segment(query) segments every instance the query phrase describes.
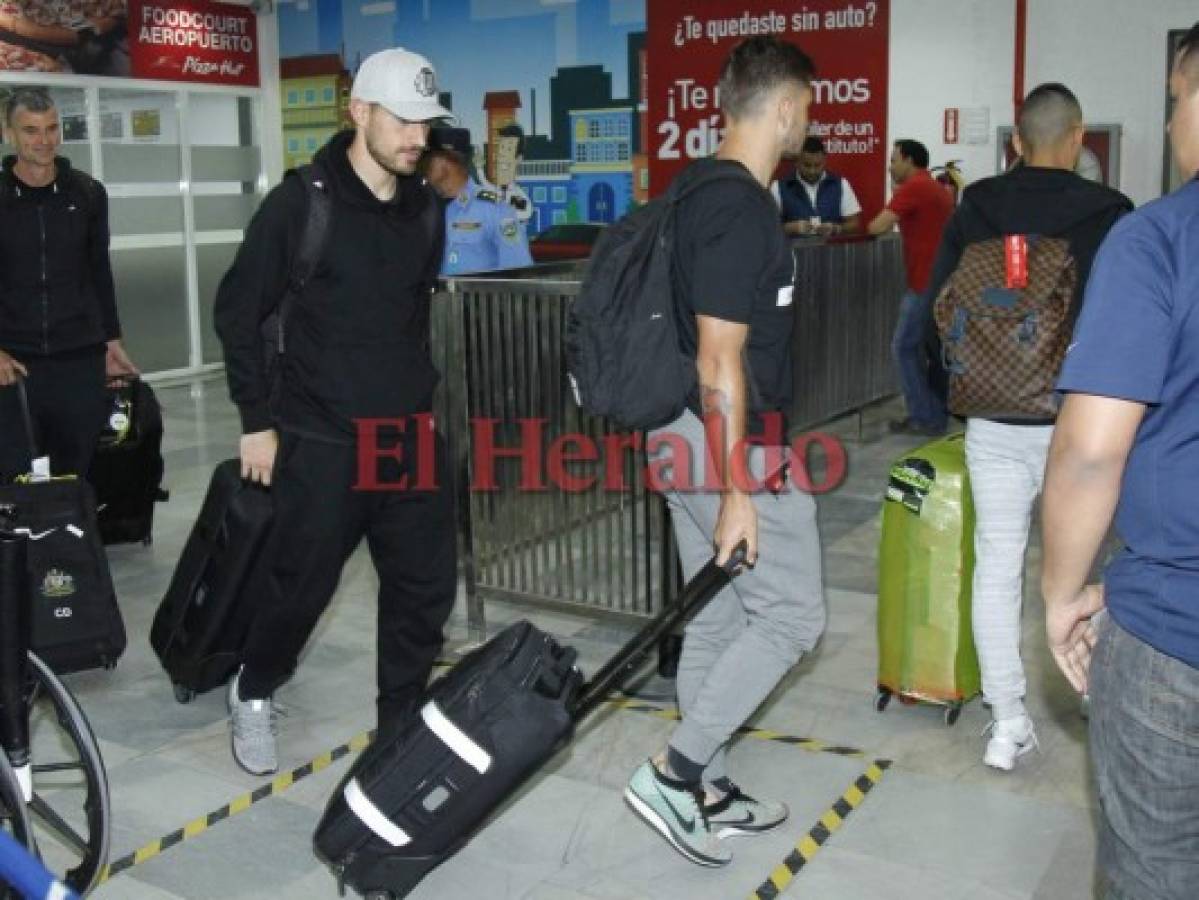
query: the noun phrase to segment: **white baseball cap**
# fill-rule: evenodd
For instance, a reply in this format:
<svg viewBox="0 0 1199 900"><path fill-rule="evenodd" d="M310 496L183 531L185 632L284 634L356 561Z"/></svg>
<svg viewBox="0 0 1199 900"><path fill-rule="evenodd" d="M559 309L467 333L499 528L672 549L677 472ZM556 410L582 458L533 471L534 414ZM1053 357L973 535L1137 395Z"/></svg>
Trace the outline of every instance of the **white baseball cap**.
<svg viewBox="0 0 1199 900"><path fill-rule="evenodd" d="M414 122L442 119L456 122L455 116L438 102L438 90L435 72L430 62L423 56L401 48L394 48L374 53L362 62L354 80L350 98L377 103L399 118Z"/></svg>

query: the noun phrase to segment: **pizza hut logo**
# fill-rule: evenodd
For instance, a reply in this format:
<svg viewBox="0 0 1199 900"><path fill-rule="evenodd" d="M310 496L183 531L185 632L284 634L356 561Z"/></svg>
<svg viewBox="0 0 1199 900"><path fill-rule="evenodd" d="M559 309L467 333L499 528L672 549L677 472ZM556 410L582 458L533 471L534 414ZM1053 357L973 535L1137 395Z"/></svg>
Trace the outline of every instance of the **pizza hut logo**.
<svg viewBox="0 0 1199 900"><path fill-rule="evenodd" d="M428 67L422 67L418 72L415 78L414 86L417 94L423 97L430 98L436 96L436 83L434 71Z"/></svg>

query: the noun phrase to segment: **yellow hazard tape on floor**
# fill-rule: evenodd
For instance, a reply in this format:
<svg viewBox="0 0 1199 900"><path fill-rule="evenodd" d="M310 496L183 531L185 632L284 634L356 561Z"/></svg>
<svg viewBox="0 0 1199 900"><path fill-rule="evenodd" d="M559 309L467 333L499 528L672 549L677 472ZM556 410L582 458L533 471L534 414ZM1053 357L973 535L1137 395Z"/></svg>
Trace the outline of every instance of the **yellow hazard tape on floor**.
<svg viewBox="0 0 1199 900"><path fill-rule="evenodd" d="M218 823L246 811L254 804L285 791L301 780L325 769L348 754L361 751L372 742L374 730L357 735L349 741L297 768L281 774L253 791L237 797L225 805L142 847L108 864L100 876L100 884L133 867L154 858L166 850L203 833Z"/></svg>
<svg viewBox="0 0 1199 900"><path fill-rule="evenodd" d="M323 770L350 753L362 751L372 742L375 732L371 730L360 734L345 743L301 766L278 776L253 791L235 798L227 804L108 864L101 873L100 883L158 856L166 850L202 834L213 826L245 811L255 804L285 791L301 780ZM863 751L854 748L762 729L743 727L738 732L749 738L777 742L815 753L825 753L854 758L865 757ZM613 698L607 703L620 710L652 715L659 718L677 721L680 717L678 710L627 698ZM439 669L452 668L454 663L439 659L433 666ZM885 767L889 762L875 763Z"/></svg>
<svg viewBox="0 0 1199 900"><path fill-rule="evenodd" d="M783 861L770 874L768 878L749 895L749 900L773 900L783 893L802 869L819 851L834 833L839 830L849 816L864 800L866 796L881 779L892 763L888 760L879 759L874 761L818 820L800 840Z"/></svg>
<svg viewBox="0 0 1199 900"><path fill-rule="evenodd" d="M850 758L866 758L865 752L857 748L836 744L830 744L816 739L791 735L771 730L748 727L738 728L738 734L754 739L786 744L809 752L830 754ZM607 703L621 710L637 712L672 721L679 721L682 717L676 708L660 706L633 699L612 699Z"/></svg>

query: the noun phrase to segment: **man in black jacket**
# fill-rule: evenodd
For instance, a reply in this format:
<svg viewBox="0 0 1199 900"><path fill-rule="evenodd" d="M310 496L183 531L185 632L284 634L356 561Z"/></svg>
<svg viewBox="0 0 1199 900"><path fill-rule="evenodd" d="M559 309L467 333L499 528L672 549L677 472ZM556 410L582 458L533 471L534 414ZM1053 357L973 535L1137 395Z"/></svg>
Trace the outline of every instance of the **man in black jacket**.
<svg viewBox="0 0 1199 900"><path fill-rule="evenodd" d="M1019 650L1024 558L1033 504L1041 491L1054 420L1014 422L973 417L967 418L966 453L976 514L973 629L980 662L984 697L994 716L984 756L985 764L1004 771L1011 770L1018 758L1037 745L1034 729L1023 702L1026 684ZM1039 236L1065 239L1077 268L1077 281L1068 321L1075 322L1094 256L1109 230L1133 205L1123 194L1074 174L1084 134L1082 111L1076 96L1064 85L1049 82L1036 88L1026 97L1017 124L1015 143L1024 163L1007 174L982 180L968 188L945 230L934 266L929 296L935 299L958 264L968 244L1009 235Z"/></svg>
<svg viewBox="0 0 1199 900"><path fill-rule="evenodd" d="M276 523L267 547L272 573L230 691L234 758L252 775L276 771L278 761L271 695L292 675L300 652L334 593L345 561L365 534L379 578L378 695L380 729L391 729L420 703L457 587L455 533L442 444L428 415L437 378L428 350L429 306L444 242L443 216L435 194L415 173L433 121L451 116L438 103L434 71L425 58L399 48L375 54L362 64L352 88L350 111L356 129L334 136L315 158L316 179L329 200L330 220L318 264L286 318L279 394L272 405L260 327L282 298L308 213L307 191L300 177L290 176L267 197L248 228L243 245L217 293L214 323L224 345L229 388L244 426L240 446L243 476L272 486ZM390 437L381 453L359 445L375 426ZM370 456L361 466L359 449Z"/></svg>
<svg viewBox="0 0 1199 900"><path fill-rule="evenodd" d="M49 456L54 474L86 474L104 421L106 377L137 374L122 345L109 252L107 195L102 185L55 154L62 140L58 113L48 92L40 88L17 88L6 104L5 119L17 153L4 159L0 179L0 435L0 483L30 470L31 452L14 383L23 377L40 454Z"/></svg>

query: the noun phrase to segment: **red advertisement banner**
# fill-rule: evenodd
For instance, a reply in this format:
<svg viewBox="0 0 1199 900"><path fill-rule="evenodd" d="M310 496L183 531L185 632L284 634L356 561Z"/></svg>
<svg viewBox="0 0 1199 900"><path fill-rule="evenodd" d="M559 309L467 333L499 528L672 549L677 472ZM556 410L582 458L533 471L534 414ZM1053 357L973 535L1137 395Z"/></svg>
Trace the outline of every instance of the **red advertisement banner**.
<svg viewBox="0 0 1199 900"><path fill-rule="evenodd" d="M259 78L256 15L247 8L197 0L129 0L128 29L132 73L133 77L229 85L258 86Z"/></svg>
<svg viewBox="0 0 1199 900"><path fill-rule="evenodd" d="M828 152L828 169L848 178L859 198L867 221L883 206L889 145L887 131L890 0L807 0L803 5L755 0L711 0L700 5L689 0L653 0L647 4L648 91L650 184L654 193L660 193L689 161L712 154L719 143L722 127L716 87L722 63L733 46L745 37L767 33L797 43L814 61L817 72L809 133L822 137Z"/></svg>

